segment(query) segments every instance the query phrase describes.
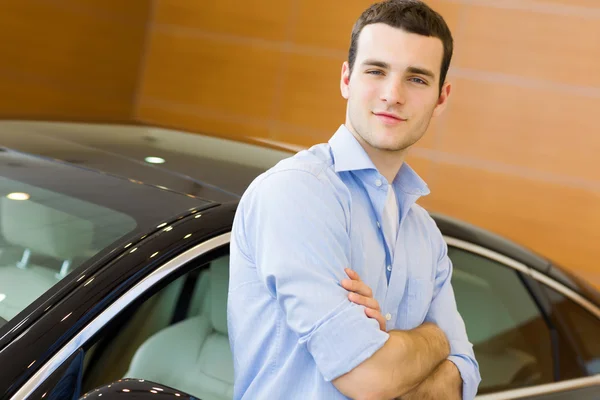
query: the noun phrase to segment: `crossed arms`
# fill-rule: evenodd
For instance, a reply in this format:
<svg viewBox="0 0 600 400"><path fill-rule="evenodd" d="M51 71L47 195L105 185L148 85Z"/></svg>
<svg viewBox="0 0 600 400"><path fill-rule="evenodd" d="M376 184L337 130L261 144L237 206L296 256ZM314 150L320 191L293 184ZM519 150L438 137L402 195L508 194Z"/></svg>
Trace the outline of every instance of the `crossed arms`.
<svg viewBox="0 0 600 400"><path fill-rule="evenodd" d="M462 399L462 379L458 370L452 362L447 360L450 350L449 344L444 333L434 323L425 323L411 331L392 331L386 344L371 357L348 373L334 380L333 384L346 396L356 399L389 399L396 398L404 400L420 399L424 400L444 398L449 400ZM386 331L386 321L381 314L378 302L373 298L371 289L362 281L356 272L346 269L349 279L342 280L342 287L349 291L349 300L356 304L364 306L366 315L378 321L381 330Z"/></svg>

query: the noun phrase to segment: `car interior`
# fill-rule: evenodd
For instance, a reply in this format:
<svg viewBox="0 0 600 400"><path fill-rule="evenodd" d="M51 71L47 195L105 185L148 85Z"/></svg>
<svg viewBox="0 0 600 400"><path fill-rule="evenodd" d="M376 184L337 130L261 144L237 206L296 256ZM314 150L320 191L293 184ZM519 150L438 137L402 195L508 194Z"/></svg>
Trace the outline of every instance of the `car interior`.
<svg viewBox="0 0 600 400"><path fill-rule="evenodd" d="M136 223L134 219L126 215L104 207L41 188L5 178L0 176L0 317L9 320L89 258L118 238L135 229ZM29 197L24 201L9 198L11 193L25 194Z"/></svg>
<svg viewBox="0 0 600 400"><path fill-rule="evenodd" d="M82 257L90 248L93 235L93 224L89 221L63 212L32 201L15 201L2 197L0 201L0 230L2 238L0 273L0 292L3 299L0 303L0 316L9 320L49 289L70 272L73 262ZM77 235L71 233L76 229Z"/></svg>

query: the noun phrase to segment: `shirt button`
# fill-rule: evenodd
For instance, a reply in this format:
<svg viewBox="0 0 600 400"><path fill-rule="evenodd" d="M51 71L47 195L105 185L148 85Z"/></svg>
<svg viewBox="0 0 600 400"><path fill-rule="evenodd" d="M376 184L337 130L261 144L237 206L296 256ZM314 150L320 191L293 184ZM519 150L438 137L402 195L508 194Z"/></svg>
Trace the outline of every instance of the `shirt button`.
<svg viewBox="0 0 600 400"><path fill-rule="evenodd" d="M382 186L382 181L379 179L378 178L375 182L375 185L378 187Z"/></svg>
<svg viewBox="0 0 600 400"><path fill-rule="evenodd" d="M378 228L381 228L380 222L378 220L377 223L376 222Z"/></svg>
<svg viewBox="0 0 600 400"><path fill-rule="evenodd" d="M388 265L387 268L388 271L391 271L392 270L392 266L390 265Z"/></svg>
<svg viewBox="0 0 600 400"><path fill-rule="evenodd" d="M385 316L385 317L387 321L391 320L391 314L389 313L388 312Z"/></svg>

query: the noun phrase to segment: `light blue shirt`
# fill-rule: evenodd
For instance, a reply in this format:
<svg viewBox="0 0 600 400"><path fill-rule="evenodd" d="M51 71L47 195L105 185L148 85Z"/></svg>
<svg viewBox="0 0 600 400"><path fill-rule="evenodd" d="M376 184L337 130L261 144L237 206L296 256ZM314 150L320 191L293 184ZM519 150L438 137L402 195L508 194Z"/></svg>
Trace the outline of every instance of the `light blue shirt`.
<svg viewBox="0 0 600 400"><path fill-rule="evenodd" d="M279 163L254 181L242 197L234 222L231 242L228 326L235 371L234 399L346 399L330 381L355 368L383 346L390 334L380 330L377 321L366 316L363 307L351 303L340 283L346 276L344 268L352 268L372 290L387 320L387 330L409 330L427 321L435 322L447 335L451 347L450 360L456 364L463 379L463 399L474 399L481 377L463 321L457 310L451 283L452 266L441 233L427 212L415 203L418 198L429 193L427 186L405 162L391 186L376 169L369 157L347 128L342 125L328 143L315 146ZM400 221L393 260L381 229L383 210L389 188L395 190Z"/></svg>

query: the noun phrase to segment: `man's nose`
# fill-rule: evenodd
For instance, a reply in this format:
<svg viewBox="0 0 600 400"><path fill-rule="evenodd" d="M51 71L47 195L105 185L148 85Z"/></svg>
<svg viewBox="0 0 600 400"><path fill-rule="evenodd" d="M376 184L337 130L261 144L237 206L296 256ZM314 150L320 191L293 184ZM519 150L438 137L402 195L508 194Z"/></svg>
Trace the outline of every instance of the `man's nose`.
<svg viewBox="0 0 600 400"><path fill-rule="evenodd" d="M400 104L404 104L406 100L405 91L404 87L403 82L396 80L389 80L383 88L381 95L381 99L390 105Z"/></svg>

